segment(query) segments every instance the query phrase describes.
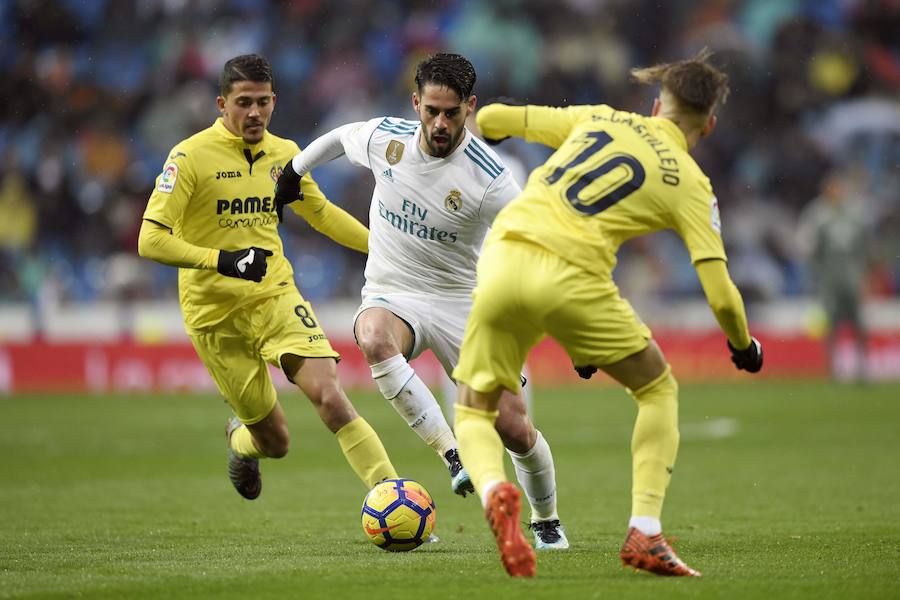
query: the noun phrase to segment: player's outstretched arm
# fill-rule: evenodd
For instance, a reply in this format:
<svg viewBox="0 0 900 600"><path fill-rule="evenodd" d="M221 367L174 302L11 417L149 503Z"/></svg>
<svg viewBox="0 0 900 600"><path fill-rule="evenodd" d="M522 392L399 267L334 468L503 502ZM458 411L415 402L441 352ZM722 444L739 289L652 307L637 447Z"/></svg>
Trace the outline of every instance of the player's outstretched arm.
<svg viewBox="0 0 900 600"><path fill-rule="evenodd" d="M345 154L345 149L342 141L344 133L365 124L363 121L356 123L350 123L334 129L313 140L306 148L292 158L292 166L297 175L301 177L316 167L333 160Z"/></svg>
<svg viewBox="0 0 900 600"><path fill-rule="evenodd" d="M337 158L345 154L345 149L342 140L342 135L353 127L359 127L363 123L351 123L332 130L316 139L284 165L282 172L276 183L275 195L276 211L280 222L283 222L283 209L285 205L304 199L304 192L301 185L302 177L314 168Z"/></svg>
<svg viewBox="0 0 900 600"><path fill-rule="evenodd" d="M483 106L476 114L476 124L481 135L489 144L497 144L510 137L517 137L524 138L526 134L526 125L527 107L495 102Z"/></svg>
<svg viewBox="0 0 900 600"><path fill-rule="evenodd" d="M553 148L558 148L567 138L573 129L579 122L591 118L596 108L592 106L580 106L560 107L533 105L520 106L501 103L493 103L485 106L476 113L476 123L482 136L487 140L497 142L510 137L520 137L527 141L540 143Z"/></svg>
<svg viewBox="0 0 900 600"><path fill-rule="evenodd" d="M305 200L293 206L293 210L310 224L313 228L340 244L363 253L368 253L368 242L369 230L361 222L341 208L328 201L322 194L316 186L314 194L305 189L304 194ZM310 180L304 180L304 184L310 183L316 185Z"/></svg>
<svg viewBox="0 0 900 600"><path fill-rule="evenodd" d="M725 261L720 259L711 259L698 262L695 266L707 300L721 328L728 338L728 347L732 355L732 360L737 368L754 373L762 369L763 359L762 348L759 342L750 335L742 297L729 276Z"/></svg>
<svg viewBox="0 0 900 600"><path fill-rule="evenodd" d="M145 219L142 223L138 241L138 252L140 256L171 266L186 268L217 270L221 275L260 282L265 275L267 268L266 258L273 255L271 251L255 247L232 251L213 249L194 245L174 236L169 228L152 220Z"/></svg>
<svg viewBox="0 0 900 600"><path fill-rule="evenodd" d="M368 253L368 239L369 231L361 222L339 207L328 201L314 180L309 174L302 178L297 177L299 202L293 202L297 197L292 197L290 205L291 209L305 220L315 229L340 244L363 253ZM279 194L283 193L282 183L283 173L279 180L276 190L276 204L281 221L281 211L284 205L279 199ZM291 164L290 160L285 168L285 174Z"/></svg>

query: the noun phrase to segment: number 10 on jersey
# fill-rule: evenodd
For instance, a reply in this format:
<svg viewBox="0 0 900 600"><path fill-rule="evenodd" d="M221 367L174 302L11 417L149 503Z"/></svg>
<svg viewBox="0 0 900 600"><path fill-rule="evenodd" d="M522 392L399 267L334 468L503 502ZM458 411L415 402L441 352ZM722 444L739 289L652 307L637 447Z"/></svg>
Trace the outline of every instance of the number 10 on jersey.
<svg viewBox="0 0 900 600"><path fill-rule="evenodd" d="M645 179L645 170L638 160L632 155L620 152L612 154L595 167L585 172L579 167L613 141L612 137L604 131L591 131L585 136L590 143L568 163L555 169L544 181L550 185L557 183L568 171L576 176L564 191L566 198L575 209L587 215L592 215L600 213L639 189ZM595 180L621 167L622 175L609 183L598 193L587 198L580 198L579 194Z"/></svg>

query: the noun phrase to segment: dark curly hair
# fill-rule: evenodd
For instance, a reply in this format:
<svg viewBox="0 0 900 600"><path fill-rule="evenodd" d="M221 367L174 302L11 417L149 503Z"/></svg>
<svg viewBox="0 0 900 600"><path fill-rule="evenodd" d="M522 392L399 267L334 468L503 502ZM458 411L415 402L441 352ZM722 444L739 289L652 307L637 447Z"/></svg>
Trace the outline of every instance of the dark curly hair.
<svg viewBox="0 0 900 600"><path fill-rule="evenodd" d="M220 77L220 94L225 98L231 91L234 83L240 81L250 81L263 83L271 81L274 90L273 72L271 64L265 57L257 54L248 54L235 57L226 62Z"/></svg>
<svg viewBox="0 0 900 600"><path fill-rule="evenodd" d="M426 84L434 84L446 87L455 91L462 101L468 100L472 93L476 80L475 70L470 61L461 55L449 53L437 53L417 64L415 80L419 94L421 95Z"/></svg>

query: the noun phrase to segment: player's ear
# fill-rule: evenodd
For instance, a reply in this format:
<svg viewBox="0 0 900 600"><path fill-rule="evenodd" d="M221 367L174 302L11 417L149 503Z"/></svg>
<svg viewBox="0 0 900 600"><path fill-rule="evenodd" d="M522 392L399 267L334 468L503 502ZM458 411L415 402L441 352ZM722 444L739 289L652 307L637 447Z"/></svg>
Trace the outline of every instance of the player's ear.
<svg viewBox="0 0 900 600"><path fill-rule="evenodd" d="M225 108L225 98L222 96L217 96L216 100L217 106L218 109L220 113L224 114Z"/></svg>
<svg viewBox="0 0 900 600"><path fill-rule="evenodd" d="M651 111L651 116L655 117L659 114L662 105L661 101L658 96L654 101Z"/></svg>
<svg viewBox="0 0 900 600"><path fill-rule="evenodd" d="M418 114L419 110L420 100L417 93L413 91L412 98L412 104L414 109Z"/></svg>
<svg viewBox="0 0 900 600"><path fill-rule="evenodd" d="M705 137L709 135L714 129L717 123L717 119L716 115L710 115L706 123L700 133L701 137Z"/></svg>
<svg viewBox="0 0 900 600"><path fill-rule="evenodd" d="M474 135L481 137L480 130L477 123L475 116L475 111L470 111L465 121L465 127Z"/></svg>
<svg viewBox="0 0 900 600"><path fill-rule="evenodd" d="M473 94L469 98L467 102L467 106L469 111L469 114L473 114L475 112L477 105L477 96Z"/></svg>

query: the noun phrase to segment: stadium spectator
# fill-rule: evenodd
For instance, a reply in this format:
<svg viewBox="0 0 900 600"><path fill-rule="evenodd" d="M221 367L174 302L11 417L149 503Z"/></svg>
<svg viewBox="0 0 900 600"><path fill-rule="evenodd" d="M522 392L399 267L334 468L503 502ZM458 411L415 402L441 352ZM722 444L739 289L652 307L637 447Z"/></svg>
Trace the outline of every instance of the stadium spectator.
<svg viewBox="0 0 900 600"><path fill-rule="evenodd" d="M839 328L844 324L849 325L854 339L854 363L855 379L865 381L867 338L863 312L863 297L866 278L872 259L871 228L864 217L867 202L858 176L851 170L835 170L823 181L821 194L807 208L801 217L800 236L807 252L809 272L826 316L825 345L828 369L834 379L839 379L835 350Z"/></svg>
<svg viewBox="0 0 900 600"><path fill-rule="evenodd" d="M482 78L481 96L515 95L542 104L575 104L599 97L625 109L640 110L651 100L623 84L628 64L648 63L706 45L716 49L737 91L721 116L734 125L698 149L697 158L719 190L730 190L724 218L748 199L776 206L795 229L801 210L818 194L818 182L836 151L864 158L879 205L876 229L882 239L898 238L897 163L900 135L896 128L900 79L900 38L896 34L900 6L886 2L683 2L676 4L641 0L622 2L505 2L516 10L483 10L483 3L455 0L434 4L377 0L355 4L351 12L322 1L174 2L135 0L80 2L0 2L0 61L9 84L0 92L0 154L16 147L24 179L37 207L39 228L30 266L4 258L2 268L28 280L34 264L58 271L59 302L99 299L110 292L104 282L84 267L132 250L129 236L104 235L113 207L147 195L146 183L157 169L158 156L215 117L205 101L223 59L240 51L259 51L273 58L283 84L274 125L291 139L308 140L343 123L387 112L407 98L411 71L422 54L465 47ZM310 273L299 261L297 276L312 299L356 295L365 262L354 252L309 241L306 225L294 220L283 228L291 255L315 256ZM346 168L334 163L323 168L316 178L357 218L365 220L369 201L360 175L343 177ZM110 131L122 153L112 157L107 180L82 172L85 140ZM128 297L169 298L177 275L146 263ZM660 299L700 293L697 282L669 275L669 269L649 269L655 276L640 285ZM763 264L780 266L800 263L800 253L762 242L749 246ZM801 270L786 268L767 298L811 292ZM885 259L877 293L895 296L900 288L898 261ZM660 237L639 248L623 247L623 256L665 255L668 243ZM330 285L313 285L323 265L345 273ZM547 158L538 147L521 150L531 169ZM0 286L0 301L22 301L22 291ZM353 93L323 94L349 82L357 88ZM675 271L689 273L689 261L682 254ZM829 124L872 124L864 131Z"/></svg>

